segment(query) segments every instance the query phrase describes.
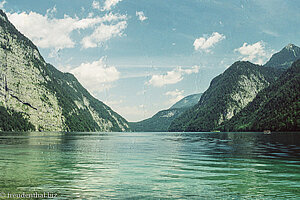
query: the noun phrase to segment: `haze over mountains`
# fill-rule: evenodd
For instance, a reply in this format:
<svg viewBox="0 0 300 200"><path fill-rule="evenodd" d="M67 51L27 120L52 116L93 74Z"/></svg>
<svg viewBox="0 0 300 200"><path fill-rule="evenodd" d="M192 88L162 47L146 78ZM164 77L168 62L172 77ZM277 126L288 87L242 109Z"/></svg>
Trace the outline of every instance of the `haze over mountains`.
<svg viewBox="0 0 300 200"><path fill-rule="evenodd" d="M132 131L141 132L139 131L146 132L164 132L168 131L168 129L173 120L177 118L188 109L197 104L202 94L198 94L190 95L182 99L170 107L169 109L160 111L150 118L143 120L139 122L131 122L130 125Z"/></svg>

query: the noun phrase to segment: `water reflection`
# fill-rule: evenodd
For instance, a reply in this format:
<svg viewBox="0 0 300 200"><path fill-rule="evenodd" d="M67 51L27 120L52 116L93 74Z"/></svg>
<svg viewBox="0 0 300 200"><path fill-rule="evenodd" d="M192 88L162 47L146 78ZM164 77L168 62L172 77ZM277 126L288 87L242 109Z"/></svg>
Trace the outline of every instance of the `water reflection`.
<svg viewBox="0 0 300 200"><path fill-rule="evenodd" d="M1 133L0 138L0 184L3 191L12 193L37 191L58 193L60 197L65 199L76 198L145 198L149 199L164 198L195 199L203 198L216 199L246 199L250 198L267 199L273 199L300 198L300 135L296 133L276 133L269 135L257 133L71 133L37 133Z"/></svg>

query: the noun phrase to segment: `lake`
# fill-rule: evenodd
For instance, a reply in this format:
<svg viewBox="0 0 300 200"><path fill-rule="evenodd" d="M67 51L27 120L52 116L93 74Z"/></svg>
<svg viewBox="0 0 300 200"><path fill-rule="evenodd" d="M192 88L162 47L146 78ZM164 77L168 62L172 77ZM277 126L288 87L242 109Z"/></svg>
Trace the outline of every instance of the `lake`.
<svg viewBox="0 0 300 200"><path fill-rule="evenodd" d="M256 133L0 133L0 193L4 199L7 194L18 194L47 193L57 195L58 199L149 199L300 199L300 133L274 133L270 134Z"/></svg>

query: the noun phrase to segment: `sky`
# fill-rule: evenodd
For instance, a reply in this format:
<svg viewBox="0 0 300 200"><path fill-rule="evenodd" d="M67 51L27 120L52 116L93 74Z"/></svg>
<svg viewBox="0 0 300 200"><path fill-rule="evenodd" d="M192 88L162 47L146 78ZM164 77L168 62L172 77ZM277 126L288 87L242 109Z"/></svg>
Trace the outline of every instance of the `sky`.
<svg viewBox="0 0 300 200"><path fill-rule="evenodd" d="M250 61L257 64L264 64L272 55L290 43L300 46L300 0L166 0L16 0L0 0L0 8L6 12L10 21L16 26L18 30L34 42L44 59L63 72L69 72L75 75L82 85L94 96L105 103L129 121L139 121L150 117L160 110L167 109L179 100L188 95L204 92L209 86L211 79L220 74L236 61L241 60Z"/></svg>

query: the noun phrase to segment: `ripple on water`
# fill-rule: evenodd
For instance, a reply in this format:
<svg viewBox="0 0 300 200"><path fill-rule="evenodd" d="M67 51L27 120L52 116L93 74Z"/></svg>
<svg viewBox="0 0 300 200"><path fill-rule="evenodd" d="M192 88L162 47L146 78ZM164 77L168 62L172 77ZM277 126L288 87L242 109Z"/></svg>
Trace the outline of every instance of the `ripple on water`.
<svg viewBox="0 0 300 200"><path fill-rule="evenodd" d="M271 136L257 133L104 133L74 133L70 134L54 133L21 133L12 135L8 134L0 134L0 186L6 192L15 192L46 191L58 193L62 199L78 198L99 199L162 199L166 198L173 199L300 199L300 134L294 133L275 133Z"/></svg>

